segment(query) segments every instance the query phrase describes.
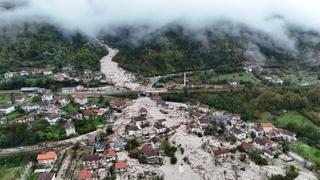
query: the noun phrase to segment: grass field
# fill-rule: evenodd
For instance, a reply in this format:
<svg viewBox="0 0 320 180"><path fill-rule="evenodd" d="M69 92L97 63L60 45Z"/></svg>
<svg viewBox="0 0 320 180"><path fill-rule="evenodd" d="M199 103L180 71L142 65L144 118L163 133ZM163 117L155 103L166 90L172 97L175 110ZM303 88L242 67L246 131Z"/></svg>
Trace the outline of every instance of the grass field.
<svg viewBox="0 0 320 180"><path fill-rule="evenodd" d="M0 97L0 104L5 104L9 103L11 99L10 94L1 94Z"/></svg>
<svg viewBox="0 0 320 180"><path fill-rule="evenodd" d="M309 146L300 141L297 141L297 142L290 144L290 149L295 152L301 156L305 158L316 165L319 169L320 165L320 150Z"/></svg>
<svg viewBox="0 0 320 180"><path fill-rule="evenodd" d="M257 78L251 73L246 73L242 72L242 73L223 74L218 76L219 77L215 77L216 80L224 80L235 81L239 82L242 81L246 82L250 82L254 84L259 84L261 81Z"/></svg>
<svg viewBox="0 0 320 180"><path fill-rule="evenodd" d="M25 115L24 114L18 111L14 111L16 112L13 112L8 115L8 119L14 119L18 117Z"/></svg>
<svg viewBox="0 0 320 180"><path fill-rule="evenodd" d="M288 112L278 117L275 123L275 125L279 127L284 128L290 123L293 123L299 125L297 126L301 126L306 123L307 123L311 124L315 126L311 121L299 113L297 112Z"/></svg>
<svg viewBox="0 0 320 180"><path fill-rule="evenodd" d="M285 75L284 79L287 80L288 80L292 83L296 85L307 85L307 84L311 85L315 85L320 84L320 80L318 79L318 75L315 73L299 72L298 76L297 73L286 75Z"/></svg>
<svg viewBox="0 0 320 180"><path fill-rule="evenodd" d="M65 107L64 106L63 110L66 114L75 113L73 112L78 112L80 108L80 106L78 104L70 103Z"/></svg>

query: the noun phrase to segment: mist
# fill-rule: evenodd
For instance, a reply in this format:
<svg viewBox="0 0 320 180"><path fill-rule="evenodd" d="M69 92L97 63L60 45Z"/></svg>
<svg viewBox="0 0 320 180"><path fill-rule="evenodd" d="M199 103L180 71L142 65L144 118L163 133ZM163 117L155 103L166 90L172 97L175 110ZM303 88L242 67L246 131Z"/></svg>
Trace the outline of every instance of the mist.
<svg viewBox="0 0 320 180"><path fill-rule="evenodd" d="M229 22L235 25L245 26L249 28L266 34L273 38L275 41L284 43L289 47L294 47L294 40L288 36L288 27L294 26L307 31L311 31L320 32L320 12L318 9L320 6L320 1L316 0L220 0L0 0L0 6L7 3L14 4L8 8L0 8L0 27L19 25L26 23L48 23L56 26L68 32L77 31L93 37L101 33L112 33L112 29L116 27L129 26L144 26L149 27L149 32L160 28L172 23L177 23L195 32L199 30L216 24L223 21Z"/></svg>

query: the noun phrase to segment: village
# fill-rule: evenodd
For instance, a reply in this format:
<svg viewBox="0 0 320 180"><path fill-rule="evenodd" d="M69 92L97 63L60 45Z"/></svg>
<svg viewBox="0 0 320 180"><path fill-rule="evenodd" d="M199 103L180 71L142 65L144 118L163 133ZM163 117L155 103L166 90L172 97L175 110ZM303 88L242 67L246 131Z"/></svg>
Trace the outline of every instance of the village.
<svg viewBox="0 0 320 180"><path fill-rule="evenodd" d="M256 122L244 121L239 114L216 110L200 103L193 104L164 101L159 94L164 89L153 88L149 86L138 84L131 75L119 68L111 60L116 53L109 49L113 53L102 60L103 73L90 71L85 71L81 78L73 78L69 72L73 69L65 69L66 72L54 73L50 70L35 70L5 73L4 77L36 75L51 76L57 81L68 79L78 82L82 82L89 79L108 84L108 86L89 88L79 84L72 87L64 87L55 92L48 89L33 87L24 87L8 97L10 103L2 104L0 108L2 125L11 124L27 124L27 128L41 132L36 127L46 128L47 134L40 136L44 142L33 146L23 146L11 149L1 149L0 153L27 151L36 152L35 167L32 173L37 175L39 180L70 179L88 180L101 179L227 179L268 179L275 175L285 176L290 172L298 173L297 179L317 179L312 172L307 169L310 163L288 149L288 144L297 140L296 135L288 130L277 128L270 122ZM131 98L126 92L141 90ZM110 77L113 73L118 75L105 82L105 76ZM181 87L186 86L186 79ZM122 78L121 82L114 78ZM119 93L113 97L114 92Z"/></svg>

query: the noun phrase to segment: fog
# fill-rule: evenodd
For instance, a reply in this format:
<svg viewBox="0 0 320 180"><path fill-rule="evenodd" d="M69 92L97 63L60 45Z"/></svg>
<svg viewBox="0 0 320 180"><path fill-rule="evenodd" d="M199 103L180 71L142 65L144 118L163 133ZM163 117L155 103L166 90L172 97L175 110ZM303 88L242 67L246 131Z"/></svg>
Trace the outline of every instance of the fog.
<svg viewBox="0 0 320 180"><path fill-rule="evenodd" d="M55 25L66 31L79 31L90 36L94 36L101 32L110 33L113 27L130 26L139 26L144 25L150 27L150 29L157 29L174 22L182 24L187 28L197 31L199 29L211 26L218 22L227 21L237 25L243 25L255 30L266 33L279 42L283 41L290 46L294 46L294 42L287 34L287 27L293 26L308 30L320 32L320 12L318 9L320 6L320 0L0 0L0 4L12 3L17 5L14 7L0 9L0 26L18 25L27 22L43 22Z"/></svg>

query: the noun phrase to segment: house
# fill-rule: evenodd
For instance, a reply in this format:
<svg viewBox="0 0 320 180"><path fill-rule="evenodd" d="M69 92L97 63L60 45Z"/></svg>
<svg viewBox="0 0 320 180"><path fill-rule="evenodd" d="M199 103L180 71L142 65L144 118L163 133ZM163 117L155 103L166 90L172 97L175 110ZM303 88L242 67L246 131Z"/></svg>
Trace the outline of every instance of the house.
<svg viewBox="0 0 320 180"><path fill-rule="evenodd" d="M246 142L242 142L240 146L243 151L248 152L252 150L253 146L252 144Z"/></svg>
<svg viewBox="0 0 320 180"><path fill-rule="evenodd" d="M29 112L36 111L40 109L40 105L39 105L35 103L31 103L27 104L23 106L22 107L23 110L27 112Z"/></svg>
<svg viewBox="0 0 320 180"><path fill-rule="evenodd" d="M59 81L64 81L65 79L66 78L67 78L65 74L61 73L54 75L53 79L54 77L54 80Z"/></svg>
<svg viewBox="0 0 320 180"><path fill-rule="evenodd" d="M294 141L296 140L296 136L295 133L293 133L289 131L282 129L279 128L275 129L267 134L268 137L273 138L278 138L289 141Z"/></svg>
<svg viewBox="0 0 320 180"><path fill-rule="evenodd" d="M15 111L15 106L11 104L8 104L0 106L0 113L6 114L6 115L11 113Z"/></svg>
<svg viewBox="0 0 320 180"><path fill-rule="evenodd" d="M96 143L95 146L95 152L100 153L104 152L106 148L107 144L106 141L100 141Z"/></svg>
<svg viewBox="0 0 320 180"><path fill-rule="evenodd" d="M104 164L110 163L116 161L117 157L116 152L114 149L109 149L105 151L104 152L102 155L101 162Z"/></svg>
<svg viewBox="0 0 320 180"><path fill-rule="evenodd" d="M136 136L140 134L140 128L136 125L132 124L128 124L126 127L126 131L129 136Z"/></svg>
<svg viewBox="0 0 320 180"><path fill-rule="evenodd" d="M45 165L49 165L54 164L54 163L57 159L57 154L53 151L49 151L49 152L38 154L37 157L38 164Z"/></svg>
<svg viewBox="0 0 320 180"><path fill-rule="evenodd" d="M157 163L158 161L158 151L156 149L155 150L151 144L145 144L142 148L142 152L145 157L147 158L147 162L153 164L153 163Z"/></svg>
<svg viewBox="0 0 320 180"><path fill-rule="evenodd" d="M51 125L53 125L62 118L61 117L59 114L51 114L47 116L46 115L45 120Z"/></svg>
<svg viewBox="0 0 320 180"><path fill-rule="evenodd" d="M71 122L67 122L64 124L64 128L67 136L69 136L75 134L76 134L75 127L73 123Z"/></svg>
<svg viewBox="0 0 320 180"><path fill-rule="evenodd" d="M44 70L43 73L43 75L52 75L53 71L52 73L52 70Z"/></svg>
<svg viewBox="0 0 320 180"><path fill-rule="evenodd" d="M88 99L85 95L81 94L77 94L73 96L73 100L76 104L77 103L81 105L84 105L88 103Z"/></svg>
<svg viewBox="0 0 320 180"><path fill-rule="evenodd" d="M40 89L39 87L23 87L19 90L22 92L27 93L35 93L41 90Z"/></svg>
<svg viewBox="0 0 320 180"><path fill-rule="evenodd" d="M95 116L95 112L94 111L90 109L86 109L83 113L83 115L86 120L90 119Z"/></svg>
<svg viewBox="0 0 320 180"><path fill-rule="evenodd" d="M276 145L276 143L267 139L267 138L259 136L260 137L256 137L253 144L255 148L260 149L260 150L266 148L275 147Z"/></svg>
<svg viewBox="0 0 320 180"><path fill-rule="evenodd" d="M269 159L273 159L275 155L276 154L272 151L271 147L270 149L264 149L263 152L264 156L268 157Z"/></svg>
<svg viewBox="0 0 320 180"><path fill-rule="evenodd" d="M242 140L246 138L246 133L235 127L233 127L229 130L230 134L231 134L235 136L238 140Z"/></svg>
<svg viewBox="0 0 320 180"><path fill-rule="evenodd" d="M157 100L157 106L159 107L168 108L169 106L169 105L166 101L162 100Z"/></svg>
<svg viewBox="0 0 320 180"><path fill-rule="evenodd" d="M219 150L214 150L213 153L215 157L220 158L227 157L231 154L230 149L217 149Z"/></svg>
<svg viewBox="0 0 320 180"><path fill-rule="evenodd" d="M56 99L58 104L62 107L67 106L70 102L70 100L64 97L57 97Z"/></svg>
<svg viewBox="0 0 320 180"><path fill-rule="evenodd" d="M191 113L191 117L195 119L196 120L202 117L204 115L200 112L198 111L194 111Z"/></svg>
<svg viewBox="0 0 320 180"><path fill-rule="evenodd" d="M272 131L273 130L273 126L272 123L261 123L260 126L264 131L266 133L268 133Z"/></svg>
<svg viewBox="0 0 320 180"><path fill-rule="evenodd" d="M264 134L264 132L263 128L260 127L256 127L252 129L253 134L254 133L256 137L261 136L265 135Z"/></svg>
<svg viewBox="0 0 320 180"><path fill-rule="evenodd" d="M208 127L209 123L209 118L205 117L201 117L200 120L199 118L197 122L201 129L203 129L207 127Z"/></svg>
<svg viewBox="0 0 320 180"><path fill-rule="evenodd" d="M22 76L28 76L30 74L28 73L30 72L23 70L19 72L19 75Z"/></svg>
<svg viewBox="0 0 320 180"><path fill-rule="evenodd" d="M79 172L78 180L92 180L92 172L86 169L84 169Z"/></svg>
<svg viewBox="0 0 320 180"><path fill-rule="evenodd" d="M147 116L148 111L144 108L140 108L138 112L138 115L143 117Z"/></svg>
<svg viewBox="0 0 320 180"><path fill-rule="evenodd" d="M118 99L113 99L112 101L111 99L110 106L111 108L115 110L119 111L126 107L128 105L129 99L122 99L124 100Z"/></svg>
<svg viewBox="0 0 320 180"><path fill-rule="evenodd" d="M47 94L43 94L41 98L43 102L48 102L52 101L54 97L53 94L49 93L45 93Z"/></svg>
<svg viewBox="0 0 320 180"><path fill-rule="evenodd" d="M55 180L55 174L51 172L44 172L46 173L42 173L38 178L38 180Z"/></svg>
<svg viewBox="0 0 320 180"><path fill-rule="evenodd" d="M69 118L78 120L82 120L83 119L83 115L81 113L77 112L74 112L69 114Z"/></svg>
<svg viewBox="0 0 320 180"><path fill-rule="evenodd" d="M115 164L115 169L117 173L121 173L126 171L128 166L127 162L123 161L117 161Z"/></svg>
<svg viewBox="0 0 320 180"><path fill-rule="evenodd" d="M123 142L119 139L118 139L114 142L113 147L116 152L122 151L124 148Z"/></svg>
<svg viewBox="0 0 320 180"><path fill-rule="evenodd" d="M230 116L230 119L231 125L235 125L240 123L241 121L241 116L237 114L234 114Z"/></svg>
<svg viewBox="0 0 320 180"><path fill-rule="evenodd" d="M25 99L25 97L23 96L15 96L15 103L23 103Z"/></svg>
<svg viewBox="0 0 320 180"><path fill-rule="evenodd" d="M97 168L99 164L100 158L101 157L97 154L93 154L95 155L89 155L82 157L82 162L84 166L92 168Z"/></svg>
<svg viewBox="0 0 320 180"><path fill-rule="evenodd" d="M159 137L155 136L156 137L151 138L151 144L153 148L159 149L161 145L161 139Z"/></svg>
<svg viewBox="0 0 320 180"><path fill-rule="evenodd" d="M7 72L4 74L4 78L7 79L12 78L15 74L15 72Z"/></svg>
<svg viewBox="0 0 320 180"><path fill-rule="evenodd" d="M147 120L146 116L139 116L132 118L132 119L138 127L139 126L140 126L146 123L147 121Z"/></svg>
<svg viewBox="0 0 320 180"><path fill-rule="evenodd" d="M227 115L214 115L208 118L212 121L215 121L217 123L221 123L227 125L230 121L230 117Z"/></svg>
<svg viewBox="0 0 320 180"><path fill-rule="evenodd" d="M154 126L153 126L157 134L165 133L167 131L167 127L162 124L159 122L155 122Z"/></svg>
<svg viewBox="0 0 320 180"><path fill-rule="evenodd" d="M30 115L27 116L26 114L25 116L17 117L15 120L16 122L21 123L27 123L31 124L34 120L34 116Z"/></svg>

